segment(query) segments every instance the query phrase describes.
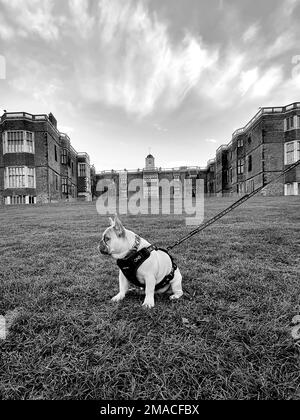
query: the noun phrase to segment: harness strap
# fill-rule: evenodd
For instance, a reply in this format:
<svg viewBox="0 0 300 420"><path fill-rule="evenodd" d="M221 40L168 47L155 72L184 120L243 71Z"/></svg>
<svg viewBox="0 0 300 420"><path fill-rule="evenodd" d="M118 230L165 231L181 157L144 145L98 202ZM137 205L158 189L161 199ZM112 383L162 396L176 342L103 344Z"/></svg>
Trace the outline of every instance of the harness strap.
<svg viewBox="0 0 300 420"><path fill-rule="evenodd" d="M120 269L129 282L140 288L145 288L145 285L139 282L136 275L138 269L142 264L145 261L150 257L152 251L160 250L166 253L170 257L172 264L171 272L163 278L161 282L156 285L155 290L156 291L164 287L169 284L174 277L177 266L172 256L164 249L158 248L154 245L150 245L149 247L143 248L139 251L134 252L132 248L129 255L126 258L117 260L117 264ZM140 237L139 240L140 243Z"/></svg>
<svg viewBox="0 0 300 420"><path fill-rule="evenodd" d="M173 279L175 274L176 268L177 270L177 265L172 257L167 250L160 248L157 249L164 252L170 257L172 264L171 272L166 276L165 276L161 282L156 285L155 290L156 291L164 287L170 283Z"/></svg>

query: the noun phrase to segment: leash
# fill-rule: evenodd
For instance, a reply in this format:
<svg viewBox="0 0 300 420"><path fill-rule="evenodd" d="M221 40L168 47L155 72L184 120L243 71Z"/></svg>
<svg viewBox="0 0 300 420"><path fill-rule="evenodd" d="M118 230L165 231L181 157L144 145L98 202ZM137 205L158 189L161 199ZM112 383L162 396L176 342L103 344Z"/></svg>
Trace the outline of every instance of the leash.
<svg viewBox="0 0 300 420"><path fill-rule="evenodd" d="M207 221L201 224L195 229L188 234L177 241L172 245L168 246L167 249L169 251L178 246L189 239L193 236L202 231L232 211L236 208L244 203L257 194L269 185L281 178L284 175L293 169L297 167L300 163L300 158L298 161L291 165L283 171L276 177L272 180L268 182L264 185L258 188L252 192L243 196L243 197L224 210Z"/></svg>

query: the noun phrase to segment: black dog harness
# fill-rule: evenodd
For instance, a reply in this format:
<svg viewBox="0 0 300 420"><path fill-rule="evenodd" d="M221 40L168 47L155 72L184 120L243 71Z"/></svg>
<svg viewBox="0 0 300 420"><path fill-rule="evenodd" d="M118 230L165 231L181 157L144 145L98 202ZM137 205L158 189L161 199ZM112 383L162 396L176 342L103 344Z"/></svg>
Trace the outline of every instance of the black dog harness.
<svg viewBox="0 0 300 420"><path fill-rule="evenodd" d="M135 243L133 248L130 253L126 258L117 260L117 264L120 269L129 282L138 287L145 289L145 284L140 283L138 279L136 274L138 269L150 256L152 251L162 251L168 254L171 260L172 264L171 272L163 278L161 282L156 285L155 292L169 284L174 277L177 266L172 257L165 249L157 248L154 244L146 248L143 248L139 251L137 250L139 246L141 241L140 237L136 235Z"/></svg>

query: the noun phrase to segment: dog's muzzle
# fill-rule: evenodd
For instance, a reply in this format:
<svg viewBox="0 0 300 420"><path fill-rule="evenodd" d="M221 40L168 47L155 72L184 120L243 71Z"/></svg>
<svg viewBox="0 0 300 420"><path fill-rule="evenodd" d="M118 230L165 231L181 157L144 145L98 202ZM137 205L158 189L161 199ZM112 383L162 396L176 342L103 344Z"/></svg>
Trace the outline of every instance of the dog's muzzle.
<svg viewBox="0 0 300 420"><path fill-rule="evenodd" d="M107 246L103 240L101 240L98 246L98 250L101 254L105 255L109 255L109 250Z"/></svg>

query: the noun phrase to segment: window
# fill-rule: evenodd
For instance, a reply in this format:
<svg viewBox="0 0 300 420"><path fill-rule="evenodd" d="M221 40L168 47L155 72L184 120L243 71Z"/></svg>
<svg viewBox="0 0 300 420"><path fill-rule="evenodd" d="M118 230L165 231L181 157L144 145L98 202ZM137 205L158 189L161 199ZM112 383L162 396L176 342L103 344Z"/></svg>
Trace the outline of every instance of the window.
<svg viewBox="0 0 300 420"><path fill-rule="evenodd" d="M25 188L25 167L8 167L10 168L6 168L8 175L8 183L7 188Z"/></svg>
<svg viewBox="0 0 300 420"><path fill-rule="evenodd" d="M55 144L54 146L55 160L57 163L57 147Z"/></svg>
<svg viewBox="0 0 300 420"><path fill-rule="evenodd" d="M253 179L249 181L248 180L247 187L247 192L250 193L254 191L254 181Z"/></svg>
<svg viewBox="0 0 300 420"><path fill-rule="evenodd" d="M21 196L19 195L15 195L17 196L12 196L10 197L10 201L12 205L22 204L26 204L26 196L22 195Z"/></svg>
<svg viewBox="0 0 300 420"><path fill-rule="evenodd" d="M250 145L252 141L252 140L251 136L248 136L248 144Z"/></svg>
<svg viewBox="0 0 300 420"><path fill-rule="evenodd" d="M35 168L21 167L5 167L5 184L4 189L12 188L32 188L32 189L36 188Z"/></svg>
<svg viewBox="0 0 300 420"><path fill-rule="evenodd" d="M244 173L244 159L239 159L237 165L237 174L239 175Z"/></svg>
<svg viewBox="0 0 300 420"><path fill-rule="evenodd" d="M55 190L58 191L59 189L59 180L58 175L55 174L54 176L55 180Z"/></svg>
<svg viewBox="0 0 300 420"><path fill-rule="evenodd" d="M24 148L23 131L16 131L12 132L8 132L7 135L8 153L19 153L24 152Z"/></svg>
<svg viewBox="0 0 300 420"><path fill-rule="evenodd" d="M67 178L63 177L65 178L62 178L62 193L67 194L68 194L68 183Z"/></svg>
<svg viewBox="0 0 300 420"><path fill-rule="evenodd" d="M35 204L36 202L36 197L32 196L18 195L12 195L14 196L9 196L5 197L5 204L8 205L29 204Z"/></svg>
<svg viewBox="0 0 300 420"><path fill-rule="evenodd" d="M71 167L71 171L73 177L74 174L74 163L72 160Z"/></svg>
<svg viewBox="0 0 300 420"><path fill-rule="evenodd" d="M244 183L238 183L237 186L237 193L239 194L243 194L244 192Z"/></svg>
<svg viewBox="0 0 300 420"><path fill-rule="evenodd" d="M76 189L75 185L72 184L71 189L71 193L73 198L76 198Z"/></svg>
<svg viewBox="0 0 300 420"><path fill-rule="evenodd" d="M84 163L79 163L79 177L86 177L86 164Z"/></svg>
<svg viewBox="0 0 300 420"><path fill-rule="evenodd" d="M62 152L61 159L61 163L63 164L67 164L67 149L63 149Z"/></svg>
<svg viewBox="0 0 300 420"><path fill-rule="evenodd" d="M27 152L30 153L34 153L33 135L33 133L31 132L26 132L26 140Z"/></svg>
<svg viewBox="0 0 300 420"><path fill-rule="evenodd" d="M294 142L291 142L286 144L286 164L290 164L294 163Z"/></svg>
<svg viewBox="0 0 300 420"><path fill-rule="evenodd" d="M251 172L252 170L252 156L251 154L248 158L248 172Z"/></svg>
<svg viewBox="0 0 300 420"><path fill-rule="evenodd" d="M294 187L292 183L289 183L285 184L285 195L289 196L290 195L294 195Z"/></svg>
<svg viewBox="0 0 300 420"><path fill-rule="evenodd" d="M285 150L285 165L289 165L295 163L296 161L300 159L300 141L298 140L295 141L286 143L285 144L284 146Z"/></svg>
<svg viewBox="0 0 300 420"><path fill-rule="evenodd" d="M229 172L227 169L224 173L224 182L225 184L228 183L229 177Z"/></svg>
<svg viewBox="0 0 300 420"><path fill-rule="evenodd" d="M35 188L35 169L33 168L27 168L28 184L28 188Z"/></svg>
<svg viewBox="0 0 300 420"><path fill-rule="evenodd" d="M284 131L292 130L298 128L299 130L300 126L300 116L298 115L294 116L288 117L284 120Z"/></svg>
<svg viewBox="0 0 300 420"><path fill-rule="evenodd" d="M241 138L239 139L238 140L237 147L243 147L243 139Z"/></svg>
<svg viewBox="0 0 300 420"><path fill-rule="evenodd" d="M25 131L19 131L10 131L4 132L2 137L3 139L3 154L10 153L34 153L34 133Z"/></svg>

